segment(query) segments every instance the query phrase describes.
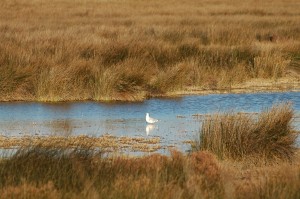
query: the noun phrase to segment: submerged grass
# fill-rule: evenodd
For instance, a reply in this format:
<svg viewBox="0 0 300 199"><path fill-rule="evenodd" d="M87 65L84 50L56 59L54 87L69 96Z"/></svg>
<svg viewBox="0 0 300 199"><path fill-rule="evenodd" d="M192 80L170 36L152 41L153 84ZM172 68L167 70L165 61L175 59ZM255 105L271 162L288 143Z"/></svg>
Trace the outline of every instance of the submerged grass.
<svg viewBox="0 0 300 199"><path fill-rule="evenodd" d="M214 1L176 1L168 0L163 2L126 0L122 1L98 1L94 0L78 1L65 0L59 1L24 0L20 1L0 1L0 101L19 100L58 101L73 100L142 100L149 96L160 95L170 92L183 90L191 86L201 89L231 89L235 84L256 78L272 79L274 81L293 74L289 82L299 81L299 66L298 61L300 46L299 28L300 15L298 2L294 0L283 1L276 0L271 3L246 1L242 3L236 0Z"/></svg>
<svg viewBox="0 0 300 199"><path fill-rule="evenodd" d="M32 136L12 137L8 137L0 136L0 148L8 148L22 147L24 148L29 147L52 148L59 148L64 149L80 147L84 148L97 149L101 149L102 152L116 152L120 153L124 151L128 151L151 152L156 151L162 148L159 137L148 138L138 137L125 137L127 136L117 137L109 135L105 135L98 137L91 137L83 135L78 136L71 136L67 137L63 136Z"/></svg>
<svg viewBox="0 0 300 199"><path fill-rule="evenodd" d="M212 152L222 159L232 158L231 159L239 160L251 158L258 158L266 160L283 159L288 160L292 160L296 149L294 146L296 138L296 131L292 128L291 123L293 116L293 111L290 103L286 103L275 105L271 108L264 111L258 115L253 115L234 113L216 114L209 117L203 122L200 132L200 140L196 146L197 150L207 150Z"/></svg>

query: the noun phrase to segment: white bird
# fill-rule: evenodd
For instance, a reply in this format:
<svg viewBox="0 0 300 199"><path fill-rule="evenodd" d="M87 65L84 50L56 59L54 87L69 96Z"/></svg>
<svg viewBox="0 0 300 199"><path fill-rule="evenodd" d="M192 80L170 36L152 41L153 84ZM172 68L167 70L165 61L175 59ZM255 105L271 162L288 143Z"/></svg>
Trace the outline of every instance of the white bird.
<svg viewBox="0 0 300 199"><path fill-rule="evenodd" d="M158 120L154 118L151 118L149 115L149 113L146 113L146 122L152 124L158 122Z"/></svg>

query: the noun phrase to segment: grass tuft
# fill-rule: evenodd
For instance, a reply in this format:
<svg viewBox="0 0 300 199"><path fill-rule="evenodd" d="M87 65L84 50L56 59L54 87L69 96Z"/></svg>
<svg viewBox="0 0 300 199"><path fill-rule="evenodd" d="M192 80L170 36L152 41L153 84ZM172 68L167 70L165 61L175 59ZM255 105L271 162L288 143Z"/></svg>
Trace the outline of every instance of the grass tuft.
<svg viewBox="0 0 300 199"><path fill-rule="evenodd" d="M291 125L291 123L293 116L293 111L290 103L285 103L283 104L275 105L271 108L264 111L257 116L235 113L216 114L209 117L203 122L200 132L200 140L196 148L199 150L207 150L212 152L222 159L231 158L229 159L241 160L249 158L261 158L267 160L281 159L284 160L292 160L294 156L295 150L294 144L296 138L296 134Z"/></svg>

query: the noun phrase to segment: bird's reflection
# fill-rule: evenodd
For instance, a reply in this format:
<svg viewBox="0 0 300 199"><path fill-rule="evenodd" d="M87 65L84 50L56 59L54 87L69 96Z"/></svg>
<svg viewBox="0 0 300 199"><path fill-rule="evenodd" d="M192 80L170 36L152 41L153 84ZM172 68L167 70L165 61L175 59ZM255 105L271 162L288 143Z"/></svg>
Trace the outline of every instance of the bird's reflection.
<svg viewBox="0 0 300 199"><path fill-rule="evenodd" d="M148 124L146 127L146 134L147 136L152 132L155 127L155 125L153 124Z"/></svg>

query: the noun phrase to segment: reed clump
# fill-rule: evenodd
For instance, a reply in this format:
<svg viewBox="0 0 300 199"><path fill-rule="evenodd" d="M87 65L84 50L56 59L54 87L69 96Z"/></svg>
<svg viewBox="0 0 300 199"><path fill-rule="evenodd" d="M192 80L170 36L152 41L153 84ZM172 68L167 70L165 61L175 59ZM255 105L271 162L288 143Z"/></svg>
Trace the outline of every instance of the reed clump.
<svg viewBox="0 0 300 199"><path fill-rule="evenodd" d="M21 100L56 101L79 100L122 100L135 101L142 100L150 96L164 95L173 92L186 90L190 87L195 87L199 90L229 90L238 84L258 78L269 79L276 81L281 78L286 78L291 82L299 82L298 60L300 47L299 36L299 11L297 2L293 0L286 1L276 0L271 4L263 2L240 2L236 0L229 0L213 2L185 1L173 1L169 0L162 2L125 0L126 1L98 1L94 0L78 1L65 0L44 2L40 0L35 1L24 0L20 1L1 1L0 6L0 101ZM292 70L296 77L289 75Z"/></svg>
<svg viewBox="0 0 300 199"><path fill-rule="evenodd" d="M205 119L200 130L200 139L196 147L199 150L208 150L215 154L222 159L227 159L242 160L254 158L259 158L265 160L274 160L278 159L283 160L292 160L296 149L294 146L296 138L296 131L292 128L291 123L293 116L293 111L290 103L284 103L275 105L271 108L264 111L258 115L254 115L234 113L215 114Z"/></svg>

